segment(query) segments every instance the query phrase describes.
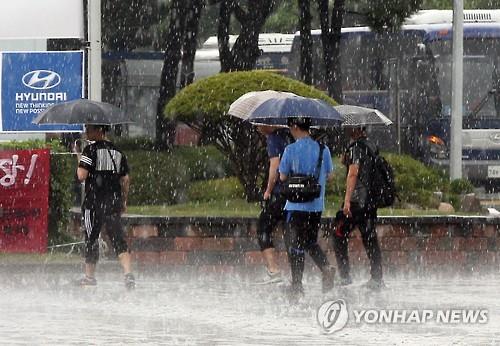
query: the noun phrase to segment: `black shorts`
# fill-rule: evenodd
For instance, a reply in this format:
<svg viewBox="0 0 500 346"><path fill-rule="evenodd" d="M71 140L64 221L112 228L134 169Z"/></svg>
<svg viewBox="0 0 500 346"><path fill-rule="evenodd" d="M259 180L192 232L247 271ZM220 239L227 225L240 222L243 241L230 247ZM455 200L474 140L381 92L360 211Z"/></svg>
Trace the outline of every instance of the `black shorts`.
<svg viewBox="0 0 500 346"><path fill-rule="evenodd" d="M99 256L99 247L98 240L101 228L104 224L108 235L116 254L120 254L128 251L128 247L124 237L123 227L121 221L121 214L116 212L109 214L104 209L82 209L82 226L85 239L85 249L84 253L86 263L97 263Z"/></svg>
<svg viewBox="0 0 500 346"><path fill-rule="evenodd" d="M258 240L261 251L274 247L272 239L272 233L279 223L285 221L285 214L284 207L286 203L286 199L279 194L272 194L270 199L263 203L261 212L259 218L258 226L257 230Z"/></svg>

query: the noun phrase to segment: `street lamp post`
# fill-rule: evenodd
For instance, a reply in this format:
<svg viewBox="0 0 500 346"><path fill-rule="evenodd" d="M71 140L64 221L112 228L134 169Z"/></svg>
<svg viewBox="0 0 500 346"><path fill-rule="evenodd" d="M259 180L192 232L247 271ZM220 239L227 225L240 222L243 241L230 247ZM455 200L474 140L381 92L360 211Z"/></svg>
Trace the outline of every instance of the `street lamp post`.
<svg viewBox="0 0 500 346"><path fill-rule="evenodd" d="M101 101L101 66L102 62L101 53L102 48L101 43L101 0L88 0L87 4L88 18L88 28L89 54L88 58L89 63L88 74L89 81L88 85L89 89L89 99L96 101Z"/></svg>
<svg viewBox="0 0 500 346"><path fill-rule="evenodd" d="M450 179L458 179L462 177L462 138L463 86L463 0L453 0L453 25L452 80L452 102L451 129L450 152Z"/></svg>

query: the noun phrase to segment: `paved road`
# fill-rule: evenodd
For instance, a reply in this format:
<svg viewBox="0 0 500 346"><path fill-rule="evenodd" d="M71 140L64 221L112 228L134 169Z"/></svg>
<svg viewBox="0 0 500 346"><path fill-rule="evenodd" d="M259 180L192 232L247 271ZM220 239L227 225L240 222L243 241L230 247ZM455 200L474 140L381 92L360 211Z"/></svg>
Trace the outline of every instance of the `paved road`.
<svg viewBox="0 0 500 346"><path fill-rule="evenodd" d="M321 294L319 274L308 269L305 282L306 296L298 306L290 306L281 286L254 286L256 274L245 271L211 273L195 268L183 268L139 274L137 289L130 293L124 289L116 262L101 266L98 287L85 289L71 286L71 279L75 278L79 265L21 266L12 265L0 266L0 344L83 344L122 344L277 345L366 345L370 344L443 345L500 344L500 273L463 278L444 275L421 278L387 277L388 288L380 293L371 293L360 287L365 278L356 277L354 285L342 289L338 288L326 295ZM429 322L401 324L368 323L370 319L356 323L354 313L369 309L377 312L383 309L402 310L467 310L488 309L488 322L484 324L444 323ZM343 298L348 305L349 319L343 330L326 335L315 320L317 311L324 301Z"/></svg>

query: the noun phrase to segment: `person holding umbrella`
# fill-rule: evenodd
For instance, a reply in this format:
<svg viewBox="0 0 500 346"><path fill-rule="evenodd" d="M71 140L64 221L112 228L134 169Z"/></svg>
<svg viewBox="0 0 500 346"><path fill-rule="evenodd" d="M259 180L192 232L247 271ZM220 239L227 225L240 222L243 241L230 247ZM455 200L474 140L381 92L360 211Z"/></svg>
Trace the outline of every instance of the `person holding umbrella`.
<svg viewBox="0 0 500 346"><path fill-rule="evenodd" d="M101 227L105 224L112 244L122 266L124 274L124 280L126 288L131 289L135 287L135 278L131 271L131 258L127 244L124 238L123 229L121 222L121 214L127 210L127 199L129 188L129 169L126 157L116 146L105 137L111 127L107 125L86 125L86 137L92 143L85 147L79 158L77 173L78 180L85 183L85 195L82 206L82 221L85 239L84 255L85 259L85 275L77 284L84 286L93 286L97 284L95 277L96 264L99 257L99 249L98 240Z"/></svg>
<svg viewBox="0 0 500 346"><path fill-rule="evenodd" d="M385 286L382 277L382 263L381 252L376 232L376 225L377 211L376 206L369 204L369 186L374 163L373 156L379 153L375 144L368 140L364 125L353 122L351 125L345 125L345 132L351 142L343 158L343 163L347 167L346 190L342 210L337 213L336 221L337 225L334 234L334 247L340 278L340 285L348 285L352 283L348 254L348 237L354 228L358 226L371 266L371 279L366 283L366 287L373 290L379 290Z"/></svg>
<svg viewBox="0 0 500 346"><path fill-rule="evenodd" d="M310 137L311 118L306 117L290 117L287 122L295 142L286 147L279 167L280 179L284 182L294 174L311 175L318 173L318 180L321 186L320 196L308 202L292 202L287 200L285 207L287 214L286 240L292 277L292 281L289 294L291 303L296 303L303 295L302 279L304 270L305 252L307 251L322 273L322 287L324 294L332 289L334 284L334 269L330 264L325 254L317 243L317 239L324 203L326 180L333 179L333 165L329 149L325 146L321 149L321 145Z"/></svg>
<svg viewBox="0 0 500 346"><path fill-rule="evenodd" d="M283 152L285 148L290 142L289 134L287 129L277 127L262 125L257 125L257 130L266 137L266 144L269 161L269 169L266 189L263 195L262 208L259 218L257 232L259 245L267 267L267 276L260 284L278 283L282 281L281 273L275 257L275 250L272 238L272 232L280 222L285 220L284 208L286 200L280 193L281 187L278 169Z"/></svg>

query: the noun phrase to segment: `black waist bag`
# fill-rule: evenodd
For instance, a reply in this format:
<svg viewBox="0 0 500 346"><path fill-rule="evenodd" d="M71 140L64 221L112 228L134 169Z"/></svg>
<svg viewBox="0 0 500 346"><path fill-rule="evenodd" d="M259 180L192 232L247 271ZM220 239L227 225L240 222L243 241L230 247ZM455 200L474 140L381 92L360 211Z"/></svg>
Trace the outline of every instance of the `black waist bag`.
<svg viewBox="0 0 500 346"><path fill-rule="evenodd" d="M281 193L288 201L296 203L310 202L319 197L321 193L321 185L319 182L319 172L321 168L324 145L320 144L320 148L318 162L315 175L293 174L287 178L282 187Z"/></svg>

